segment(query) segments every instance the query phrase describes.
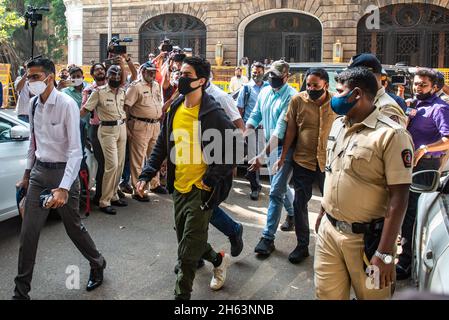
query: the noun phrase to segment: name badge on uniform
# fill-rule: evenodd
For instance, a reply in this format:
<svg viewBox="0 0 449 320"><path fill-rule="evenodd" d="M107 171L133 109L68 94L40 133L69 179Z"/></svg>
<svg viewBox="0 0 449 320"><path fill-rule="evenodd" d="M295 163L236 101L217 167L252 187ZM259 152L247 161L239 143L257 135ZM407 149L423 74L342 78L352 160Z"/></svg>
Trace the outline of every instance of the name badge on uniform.
<svg viewBox="0 0 449 320"><path fill-rule="evenodd" d="M114 102L114 100L112 99L106 99L107 102Z"/></svg>
<svg viewBox="0 0 449 320"><path fill-rule="evenodd" d="M328 139L330 141L336 141L336 137L332 136L329 136Z"/></svg>

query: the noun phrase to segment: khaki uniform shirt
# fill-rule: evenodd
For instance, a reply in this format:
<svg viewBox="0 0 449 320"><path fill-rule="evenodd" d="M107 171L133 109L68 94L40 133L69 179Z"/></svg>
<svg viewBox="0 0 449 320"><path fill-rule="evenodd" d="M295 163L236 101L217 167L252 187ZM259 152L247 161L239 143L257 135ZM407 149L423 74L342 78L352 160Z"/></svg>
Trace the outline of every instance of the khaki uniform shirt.
<svg viewBox="0 0 449 320"><path fill-rule="evenodd" d="M286 120L293 119L296 125L297 134L296 139L296 148L294 154L294 161L299 165L309 170L316 171L318 163L321 172L325 172L326 158L326 149L328 137L330 131L333 123L336 118L336 114L332 110L330 106L330 101L333 95L328 92L327 97L323 105L319 106L310 99L307 92L302 92L292 97L287 111Z"/></svg>
<svg viewBox="0 0 449 320"><path fill-rule="evenodd" d="M380 112L393 120L398 123L404 128L407 128L408 118L405 113L402 109L396 102L396 101L387 94L384 87L379 89L374 102L375 106L379 109Z"/></svg>
<svg viewBox="0 0 449 320"><path fill-rule="evenodd" d="M100 89L93 91L85 105L84 108L92 112L95 109L98 114L100 121L114 121L119 120L126 119L126 114L124 110L125 92L123 88L119 88L117 94L114 93L108 85Z"/></svg>
<svg viewBox="0 0 449 320"><path fill-rule="evenodd" d="M412 139L408 132L395 122L381 113L377 109L361 123L350 126L345 117L339 118L335 121L328 139L325 185L324 189L323 208L336 219L341 221L367 223L385 216L389 199L388 185L412 184L413 154L413 144Z"/></svg>
<svg viewBox="0 0 449 320"><path fill-rule="evenodd" d="M129 115L140 118L153 119L159 119L162 115L162 102L161 89L158 83L154 81L151 88L145 80L141 79L136 81L132 83L126 92L126 100L125 98L126 111Z"/></svg>

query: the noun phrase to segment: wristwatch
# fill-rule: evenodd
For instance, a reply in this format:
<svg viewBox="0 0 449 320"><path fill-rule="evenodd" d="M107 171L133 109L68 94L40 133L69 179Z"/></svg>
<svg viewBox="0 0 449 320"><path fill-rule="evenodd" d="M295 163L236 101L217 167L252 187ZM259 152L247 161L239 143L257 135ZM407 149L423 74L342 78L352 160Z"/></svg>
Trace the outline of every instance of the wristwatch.
<svg viewBox="0 0 449 320"><path fill-rule="evenodd" d="M394 261L394 257L392 255L388 254L383 254L376 250L375 255L376 257L380 258L383 262L384 264L388 265L393 263Z"/></svg>
<svg viewBox="0 0 449 320"><path fill-rule="evenodd" d="M429 152L428 149L427 145L421 145L419 148L419 149L424 150L425 154L427 154Z"/></svg>

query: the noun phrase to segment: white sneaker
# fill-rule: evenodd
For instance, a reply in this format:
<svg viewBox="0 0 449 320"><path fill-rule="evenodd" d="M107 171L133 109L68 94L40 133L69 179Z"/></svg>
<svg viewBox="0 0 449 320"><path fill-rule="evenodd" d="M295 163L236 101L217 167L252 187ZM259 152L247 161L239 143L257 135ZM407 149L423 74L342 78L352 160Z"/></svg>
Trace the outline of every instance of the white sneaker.
<svg viewBox="0 0 449 320"><path fill-rule="evenodd" d="M213 276L210 284L210 288L215 291L220 290L223 286L226 279L226 273L227 269L230 264L230 258L228 254L225 254L222 261L221 265L213 269Z"/></svg>

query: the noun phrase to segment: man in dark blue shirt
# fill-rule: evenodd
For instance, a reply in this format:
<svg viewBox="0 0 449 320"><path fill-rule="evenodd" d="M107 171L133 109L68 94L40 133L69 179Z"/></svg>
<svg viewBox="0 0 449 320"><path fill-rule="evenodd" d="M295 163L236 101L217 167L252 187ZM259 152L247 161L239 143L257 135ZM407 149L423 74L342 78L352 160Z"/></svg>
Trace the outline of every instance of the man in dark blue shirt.
<svg viewBox="0 0 449 320"><path fill-rule="evenodd" d="M382 76L381 78L382 84L385 88L386 92L391 98L395 100L398 105L402 108L404 112L407 110L407 105L405 101L405 100L389 91L388 90L388 84L389 86L388 80L388 76L387 72L383 69L382 70Z"/></svg>

